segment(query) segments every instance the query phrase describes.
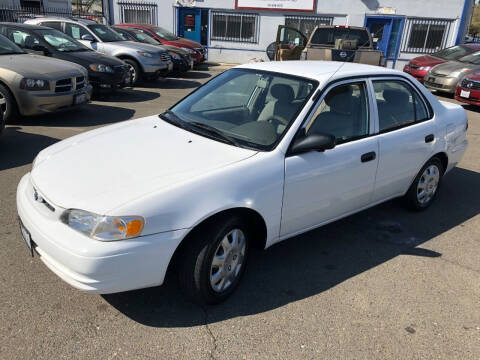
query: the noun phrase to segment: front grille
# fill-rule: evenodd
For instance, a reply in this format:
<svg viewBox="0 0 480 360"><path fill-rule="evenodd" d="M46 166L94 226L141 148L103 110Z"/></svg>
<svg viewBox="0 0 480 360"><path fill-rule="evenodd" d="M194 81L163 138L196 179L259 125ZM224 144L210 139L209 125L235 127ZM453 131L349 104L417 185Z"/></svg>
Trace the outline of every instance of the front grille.
<svg viewBox="0 0 480 360"><path fill-rule="evenodd" d="M409 64L409 67L412 69L418 69L421 67L416 65L410 64Z"/></svg>
<svg viewBox="0 0 480 360"><path fill-rule="evenodd" d="M160 56L161 61L163 62L167 62L171 61L171 56L169 54L165 53L161 53Z"/></svg>
<svg viewBox="0 0 480 360"><path fill-rule="evenodd" d="M435 87L436 88L443 88L443 85L441 84L428 81L426 81L423 83L427 86Z"/></svg>
<svg viewBox="0 0 480 360"><path fill-rule="evenodd" d="M465 88L473 90L480 90L480 82L478 81L471 80L467 79L464 79L461 84L462 87Z"/></svg>
<svg viewBox="0 0 480 360"><path fill-rule="evenodd" d="M205 53L205 48L201 47L203 48L196 48L195 50L202 54L203 56Z"/></svg>
<svg viewBox="0 0 480 360"><path fill-rule="evenodd" d="M59 80L56 82L55 91L57 93L65 92L69 92L72 88L73 85L71 77L66 79L63 79Z"/></svg>
<svg viewBox="0 0 480 360"><path fill-rule="evenodd" d="M85 77L83 76L79 77L76 77L76 90L78 90L84 88L86 85Z"/></svg>

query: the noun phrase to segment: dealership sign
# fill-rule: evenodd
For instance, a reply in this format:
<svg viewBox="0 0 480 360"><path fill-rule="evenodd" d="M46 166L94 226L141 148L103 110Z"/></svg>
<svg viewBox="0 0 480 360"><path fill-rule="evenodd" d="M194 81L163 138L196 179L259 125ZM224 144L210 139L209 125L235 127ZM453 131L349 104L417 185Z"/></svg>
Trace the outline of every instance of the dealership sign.
<svg viewBox="0 0 480 360"><path fill-rule="evenodd" d="M236 9L257 9L283 11L293 11L310 12L314 12L316 7L316 0L236 0Z"/></svg>

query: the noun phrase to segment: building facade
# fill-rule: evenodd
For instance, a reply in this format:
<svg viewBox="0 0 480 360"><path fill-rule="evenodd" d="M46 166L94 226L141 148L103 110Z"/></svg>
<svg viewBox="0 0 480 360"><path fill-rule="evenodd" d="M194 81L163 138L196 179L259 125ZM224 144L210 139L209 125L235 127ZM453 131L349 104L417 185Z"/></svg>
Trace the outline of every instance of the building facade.
<svg viewBox="0 0 480 360"><path fill-rule="evenodd" d="M208 50L209 61L233 63L242 63L254 58L266 59L266 47L275 41L278 25L292 26L307 34L317 25L326 24L353 26L367 26L378 41L378 46L388 59L387 66L399 69L412 58L424 53L432 53L440 49L460 43L465 38L475 0L292 0L152 0L148 1L110 0L110 22L144 22L156 24L179 35L202 43Z"/></svg>

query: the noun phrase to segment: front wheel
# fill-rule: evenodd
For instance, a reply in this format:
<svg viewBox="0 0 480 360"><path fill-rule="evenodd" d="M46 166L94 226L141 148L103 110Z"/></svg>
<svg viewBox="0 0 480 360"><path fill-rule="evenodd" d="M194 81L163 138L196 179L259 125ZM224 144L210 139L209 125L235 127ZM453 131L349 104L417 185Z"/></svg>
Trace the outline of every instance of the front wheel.
<svg viewBox="0 0 480 360"><path fill-rule="evenodd" d="M122 60L127 64L130 74L130 82L131 86L136 85L141 76L141 69L138 63L135 60L127 59Z"/></svg>
<svg viewBox="0 0 480 360"><path fill-rule="evenodd" d="M442 177L444 171L442 163L436 156L427 162L422 168L415 179L405 197L407 204L411 209L419 211L425 209L430 206L438 192L441 183Z"/></svg>
<svg viewBox="0 0 480 360"><path fill-rule="evenodd" d="M183 249L178 266L179 283L182 290L190 299L201 304L215 304L226 300L234 291L237 287L245 270L248 255L250 235L246 226L240 217L234 216L202 227L193 233Z"/></svg>

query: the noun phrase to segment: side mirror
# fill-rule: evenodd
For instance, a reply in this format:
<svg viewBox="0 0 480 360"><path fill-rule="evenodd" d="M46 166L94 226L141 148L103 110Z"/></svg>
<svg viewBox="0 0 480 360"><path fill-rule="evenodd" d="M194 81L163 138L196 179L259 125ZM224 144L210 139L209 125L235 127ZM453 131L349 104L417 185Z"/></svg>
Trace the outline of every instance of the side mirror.
<svg viewBox="0 0 480 360"><path fill-rule="evenodd" d="M272 61L273 61L275 57L276 42L273 42L267 47L266 52L267 56L271 62Z"/></svg>
<svg viewBox="0 0 480 360"><path fill-rule="evenodd" d="M333 149L335 146L335 136L328 134L311 134L304 136L300 137L294 140L293 144L290 150L290 154L299 154L308 152L313 151L317 151L322 152L326 150Z"/></svg>
<svg viewBox="0 0 480 360"><path fill-rule="evenodd" d="M92 42L96 41L95 40L91 34L85 34L81 36L81 40Z"/></svg>

